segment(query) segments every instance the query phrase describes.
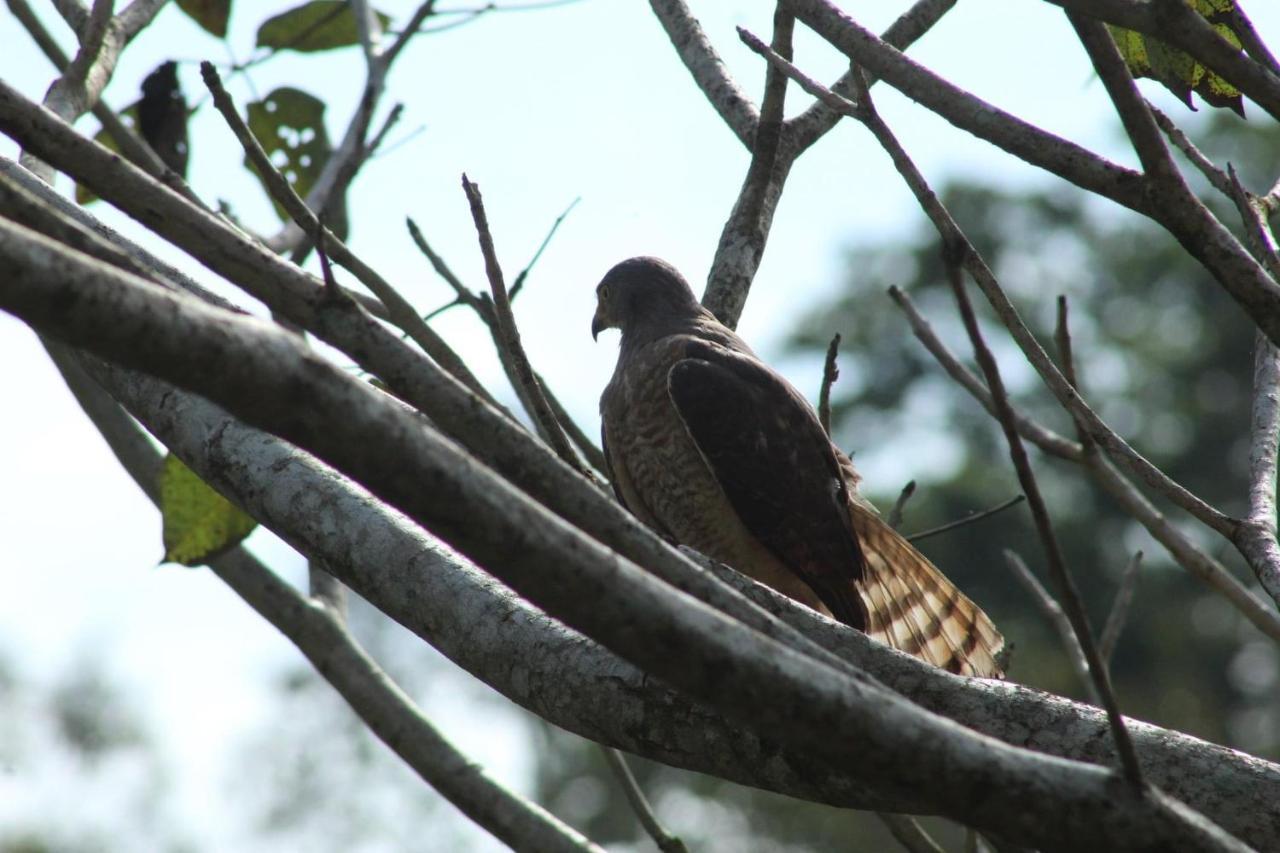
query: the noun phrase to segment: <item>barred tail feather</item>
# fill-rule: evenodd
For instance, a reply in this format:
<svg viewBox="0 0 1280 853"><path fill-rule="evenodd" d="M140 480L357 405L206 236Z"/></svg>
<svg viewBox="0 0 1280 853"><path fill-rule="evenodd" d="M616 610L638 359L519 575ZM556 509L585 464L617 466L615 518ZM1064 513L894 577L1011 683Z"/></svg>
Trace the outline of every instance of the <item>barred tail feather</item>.
<svg viewBox="0 0 1280 853"><path fill-rule="evenodd" d="M1005 643L1002 636L984 612L952 584L929 560L870 510L851 501L851 518L865 557L867 574L857 585L869 615L866 633L875 639L949 671L968 676L1003 678L1002 661Z"/></svg>

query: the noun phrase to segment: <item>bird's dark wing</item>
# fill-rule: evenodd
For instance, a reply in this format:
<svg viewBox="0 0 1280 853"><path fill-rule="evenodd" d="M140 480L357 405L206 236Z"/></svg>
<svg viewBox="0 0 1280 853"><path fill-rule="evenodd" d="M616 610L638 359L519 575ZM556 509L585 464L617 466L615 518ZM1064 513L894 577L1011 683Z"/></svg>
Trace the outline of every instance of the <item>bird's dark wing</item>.
<svg viewBox="0 0 1280 853"><path fill-rule="evenodd" d="M868 616L853 582L864 577L864 558L849 519L846 489L832 446L808 404L786 381L755 358L694 339L668 373L668 388L678 414L736 512L751 534L810 585L838 620L863 630Z"/></svg>

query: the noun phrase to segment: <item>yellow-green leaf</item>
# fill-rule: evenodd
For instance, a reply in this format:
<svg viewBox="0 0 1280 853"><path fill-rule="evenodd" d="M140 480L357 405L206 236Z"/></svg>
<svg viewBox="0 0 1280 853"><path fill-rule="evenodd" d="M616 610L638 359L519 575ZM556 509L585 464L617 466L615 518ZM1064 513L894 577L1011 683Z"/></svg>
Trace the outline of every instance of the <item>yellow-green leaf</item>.
<svg viewBox="0 0 1280 853"><path fill-rule="evenodd" d="M238 544L258 525L256 521L210 487L173 454L167 454L164 460L160 477L160 502L163 520L164 561L190 566L202 565L218 554Z"/></svg>
<svg viewBox="0 0 1280 853"><path fill-rule="evenodd" d="M176 5L206 31L219 38L225 38L231 9L231 0L176 0Z"/></svg>
<svg viewBox="0 0 1280 853"><path fill-rule="evenodd" d="M314 0L268 19L260 27L257 34L257 46L278 50L288 49L303 52L315 52L358 44L358 29L350 4L342 0ZM388 26L391 18L381 13L376 13L384 29Z"/></svg>
<svg viewBox="0 0 1280 853"><path fill-rule="evenodd" d="M1111 25L1109 30L1132 75L1156 79L1193 110L1192 91L1212 106L1228 108L1243 116L1243 100L1239 90L1185 52L1151 36ZM1238 49L1241 45L1240 38L1234 30L1234 0L1191 0L1192 9L1207 19L1222 37Z"/></svg>

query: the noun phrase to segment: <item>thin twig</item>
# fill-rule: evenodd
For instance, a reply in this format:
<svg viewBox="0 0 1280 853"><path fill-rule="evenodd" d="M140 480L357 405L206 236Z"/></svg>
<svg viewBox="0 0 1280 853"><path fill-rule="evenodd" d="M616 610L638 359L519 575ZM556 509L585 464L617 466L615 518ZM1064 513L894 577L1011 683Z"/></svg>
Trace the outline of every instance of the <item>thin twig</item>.
<svg viewBox="0 0 1280 853"><path fill-rule="evenodd" d="M1057 319L1054 338L1058 353L1062 371L1068 382L1074 387L1079 388L1069 327L1069 309L1067 296L1060 294L1057 300Z"/></svg>
<svg viewBox="0 0 1280 853"><path fill-rule="evenodd" d="M629 766L623 754L615 748L602 746L601 749L608 764L622 787L628 801L641 823L645 831L663 853L687 853L687 847L679 837L671 833L661 824Z"/></svg>
<svg viewBox="0 0 1280 853"><path fill-rule="evenodd" d="M1178 564L1222 595L1262 632L1280 642L1280 617L1240 582L1217 560L1195 545L1192 540L1158 510L1111 462L1095 453L1085 454L1079 445L1037 423L1016 410L1015 415L1020 434L1045 452L1083 465L1090 475L1159 541ZM906 314L916 336L945 371L990 413L994 414L993 404L985 385L947 348L903 291L892 286L889 293Z"/></svg>
<svg viewBox="0 0 1280 853"><path fill-rule="evenodd" d="M1086 425L1090 434L1109 454L1151 486L1211 528L1230 540L1240 525L1239 521L1226 515L1168 476L1108 426L1067 381L1030 331L980 254L973 250L963 232L889 131L872 111L837 95L805 75L745 30L740 30L743 41L773 64L781 68L806 90L866 125L886 149L898 170L948 246L968 248L958 256L1023 352L1062 406L1080 423ZM858 95L867 97L865 87Z"/></svg>
<svg viewBox="0 0 1280 853"><path fill-rule="evenodd" d="M889 288L889 295L906 316L913 333L944 370L979 402L988 413L994 415L994 405L989 391L981 379L962 363L937 334L906 293L895 285ZM1035 421L1029 416L1015 408L1014 417L1020 434L1046 453L1064 459L1077 462L1081 461L1083 451L1079 444Z"/></svg>
<svg viewBox="0 0 1280 853"><path fill-rule="evenodd" d="M912 479L905 484L897 498L887 518L887 524L895 530L899 528L902 522L906 504L915 493L917 486L916 480Z"/></svg>
<svg viewBox="0 0 1280 853"><path fill-rule="evenodd" d="M1143 551L1137 550L1127 564L1099 639L1099 653L1105 663L1109 666L1132 603L1143 558Z"/></svg>
<svg viewBox="0 0 1280 853"><path fill-rule="evenodd" d="M841 335L836 332L831 340L826 352L823 374L819 394L817 412L821 426L826 433L830 436L831 428L830 423L831 417L830 394L832 386L839 376L839 371L837 363L838 348L841 341Z"/></svg>
<svg viewBox="0 0 1280 853"><path fill-rule="evenodd" d="M427 259L437 274L453 289L457 296L452 304L465 304L473 308L488 325L492 323L491 305L466 286L452 270L441 256L430 246L418 225L411 217L406 217L406 224L411 237L418 248ZM437 309L436 313L444 309Z"/></svg>
<svg viewBox="0 0 1280 853"><path fill-rule="evenodd" d="M886 827L896 840L910 853L944 853L943 849L927 834L917 821L910 816L877 811L876 815Z"/></svg>
<svg viewBox="0 0 1280 853"><path fill-rule="evenodd" d="M479 188L463 174L462 185L470 206L492 292L495 318L499 332L499 354L509 361L530 405L530 414L540 426L543 435L560 458L584 476L595 479L573 449L551 407L524 351L491 235Z"/></svg>
<svg viewBox="0 0 1280 853"><path fill-rule="evenodd" d="M953 530L993 516L1022 503L1025 499L1025 495L1019 494L985 510L975 512L963 518L907 536L908 541L915 542Z"/></svg>
<svg viewBox="0 0 1280 853"><path fill-rule="evenodd" d="M406 221L411 236L420 251L425 255L437 274L447 282L457 295L455 299L425 315L428 320L455 306L466 305L476 312L489 330L500 356L502 351L492 300L486 294L474 292L463 283L446 262L429 244L421 230L410 217ZM607 469L603 453L572 418L541 376L535 374L556 418L589 465L602 475ZM501 359L502 367L519 398L524 402L521 385L509 360Z"/></svg>
<svg viewBox="0 0 1280 853"><path fill-rule="evenodd" d="M1108 672L1102 664L1078 590L1066 564L1021 438L1018 434L996 361L983 339L965 289L959 259L953 256L948 266L949 277L961 316L975 351L975 356L986 378L1009 448L1010 456L1027 499L1046 554L1048 564L1075 634L1084 653L1094 685L1108 716L1116 746L1127 781L1137 790L1143 786L1141 769L1125 723L1112 689ZM888 129L874 115L871 124L878 124L878 137L888 138ZM974 251L970 245L955 250L969 252Z"/></svg>
<svg viewBox="0 0 1280 853"><path fill-rule="evenodd" d="M1011 458L1023 492L1027 497L1054 578L1065 601L1067 612L1085 654L1108 717L1125 776L1135 790L1142 785L1141 770L1126 726L1112 691L1108 674L1101 665L1079 594L1067 569L1025 449L995 360L983 339L964 286L961 264L973 263L985 269L985 264L933 192L892 132L875 111L863 79L855 67L852 77L856 87L857 105L828 92L831 98L846 101L842 109L865 125L889 154L895 165L942 234L947 252L948 271L958 308L991 394L997 417L1005 433ZM747 43L793 77L800 74L789 62L754 39Z"/></svg>
<svg viewBox="0 0 1280 853"><path fill-rule="evenodd" d="M557 216L545 237L530 260L517 276L510 289L509 298L513 301L522 289L529 274L548 246L562 223L569 214L581 201L581 197L577 197Z"/></svg>
<svg viewBox="0 0 1280 853"><path fill-rule="evenodd" d="M497 403L448 344L424 322L415 309L382 277L357 257L328 229L321 229L318 218L274 166L240 116L212 64L204 61L201 65L203 77L213 97L215 106L237 138L275 200L281 204L300 227L308 234L323 233L325 247L332 259L347 268L385 304L393 322L413 339L428 355L473 392L496 407Z"/></svg>
<svg viewBox="0 0 1280 853"><path fill-rule="evenodd" d="M1146 104L1157 125L1169 140L1210 183L1214 188L1228 197L1232 195L1230 182L1226 172L1213 163L1166 114L1148 101Z"/></svg>
<svg viewBox="0 0 1280 853"><path fill-rule="evenodd" d="M1032 597L1050 624L1062 645L1072 669L1094 704L1101 704L1085 653L1068 617L1058 602L1044 587L1017 553L1005 548L1002 553L1010 570Z"/></svg>

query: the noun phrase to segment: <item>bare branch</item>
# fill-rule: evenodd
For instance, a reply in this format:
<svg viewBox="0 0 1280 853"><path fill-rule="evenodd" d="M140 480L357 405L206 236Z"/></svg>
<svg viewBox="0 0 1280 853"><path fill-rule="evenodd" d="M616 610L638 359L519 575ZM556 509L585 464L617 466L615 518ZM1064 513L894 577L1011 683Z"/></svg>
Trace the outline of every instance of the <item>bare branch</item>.
<svg viewBox="0 0 1280 853"><path fill-rule="evenodd" d="M1101 662L1079 592L1067 567L1031 466L1015 424L996 361L983 339L965 290L959 260L955 259L948 264L951 283L965 327L973 344L976 358L986 378L1022 489L1027 498L1045 552L1051 575L1063 600L1074 633L1083 651L1096 692L1106 710L1126 779L1135 790L1142 789L1143 781L1139 763L1112 689L1108 672ZM879 118L873 115L869 123L882 143L897 144ZM971 253L973 248L966 243L951 250Z"/></svg>
<svg viewBox="0 0 1280 853"><path fill-rule="evenodd" d="M882 144L948 247L955 247L966 270L970 273L1018 344L1059 402L1100 445L1146 482L1210 527L1230 538L1239 523L1208 504L1168 476L1120 437L1093 411L1052 362L1025 324L983 259L972 247L959 227L888 130L865 105L854 104L825 89L752 37L743 31L745 41L808 90L812 87L826 100L868 127Z"/></svg>
<svg viewBox="0 0 1280 853"><path fill-rule="evenodd" d="M1036 523L1053 577L1065 602L1072 626L1086 655L1096 687L1105 707L1126 778L1135 790L1142 788L1141 770L1123 719L1112 692L1108 674L1099 662L1097 651L1078 592L1067 569L1014 418L995 359L985 344L964 287L961 264L974 263L986 267L930 188L891 131L874 110L868 90L855 68L853 76L858 102L841 108L849 115L861 121L879 141L942 235L947 256L948 273L960 313L992 397L996 415L1005 433L1012 461ZM766 49L766 59L780 67L794 69L785 59Z"/></svg>
<svg viewBox="0 0 1280 853"><path fill-rule="evenodd" d="M962 527L993 516L1022 503L1025 499L1024 495L1019 494L985 510L974 512L963 518L912 534L906 537L910 542L915 542Z"/></svg>
<svg viewBox="0 0 1280 853"><path fill-rule="evenodd" d="M1085 690L1094 704L1101 705L1101 701L1084 651L1068 617L1060 605L1038 580L1020 556L1013 551L1005 549L1003 553L1007 566L1031 596L1049 623L1062 646L1068 661L1080 684Z"/></svg>
<svg viewBox="0 0 1280 853"><path fill-rule="evenodd" d="M916 0L912 7L898 17L881 36L883 41L903 52L933 27L956 5L956 0ZM820 100L802 113L788 121L785 133L786 148L796 158L833 127L843 114ZM848 97L853 91L850 71L829 87L832 91ZM869 87L879 79L871 75L866 82Z"/></svg>
<svg viewBox="0 0 1280 853"><path fill-rule="evenodd" d="M602 850L535 804L506 789L453 747L363 650L344 628L340 611L308 602L240 546L212 560L211 569L253 608L297 646L369 726L371 730L427 782L476 823L506 843L574 853ZM81 405L139 487L158 506L158 476L160 457L138 425L89 377L68 349L56 343L48 349Z"/></svg>
<svg viewBox="0 0 1280 853"><path fill-rule="evenodd" d="M703 305L729 328L736 328L766 245L774 213L793 159L779 152L783 123L787 77L772 66L766 70L765 90L759 119L750 142L752 158L739 195L721 233L702 299ZM790 57L794 17L779 4L775 9L773 21L773 49L783 56Z"/></svg>
<svg viewBox="0 0 1280 853"><path fill-rule="evenodd" d="M353 272L386 306L392 320L435 360L475 393L492 403L492 398L448 344L424 322L415 309L384 279L356 256L325 227L274 166L239 114L212 64L204 61L201 65L202 75L212 95L215 105L234 134L275 200L280 203L299 226L311 234L323 233L324 247L334 260Z"/></svg>
<svg viewBox="0 0 1280 853"><path fill-rule="evenodd" d="M1067 15L1113 103L1147 177L1176 191L1189 192L1153 119L1111 35L1103 24L1086 16L1068 10Z"/></svg>
<svg viewBox="0 0 1280 853"><path fill-rule="evenodd" d="M452 571L424 564L433 548L412 531L401 554L362 559L330 552L325 563L336 566L346 559L343 580L476 672L488 666L507 692L544 713L556 713L562 725L599 737L644 739L628 749L664 750L659 760L707 770L702 761L720 761L718 773L748 781L764 774L792 793L839 801L864 807L913 811L926 808L908 791L895 802L877 801L845 783L822 789L817 777L829 772L805 760L780 759L774 746L767 760L750 758L750 733L713 712L666 729L678 747L666 748L652 728L682 706L675 694L658 693L659 683L615 660L513 597L501 595L491 581L455 563ZM1097 760L1099 716L1092 710L1004 683L959 679L890 650L774 595L773 604L832 648L842 649L926 706L959 716L967 724L1026 744L1026 720L1037 719L1033 748L1050 752L1065 749L1082 758ZM1264 848L1273 829L1264 819L1280 775L1263 762L1177 734L1134 723L1155 781L1189 802L1197 802ZM367 513L379 508L359 491L345 504L324 494L339 484L325 468L314 483L301 485L282 475L310 458L291 450L294 463L276 459L230 464L220 459L200 472L208 478L254 476L233 492L293 515L276 527L296 537L300 525L326 541L343 540L342 549L368 547L377 525L336 520L344 507ZM191 437L191 454L222 453L238 431L222 412L197 398L162 390L154 394L156 416L170 425L149 421L147 425L172 442L172 427L189 425L197 410L208 410L209 425ZM741 764L722 750L689 751L687 733L707 729L710 739L733 737ZM480 618L453 598L465 575L474 595L489 596L491 616ZM240 447L256 453L270 446L272 440L250 431ZM559 640L546 649L523 632L539 625ZM568 686L552 695L537 688L549 678ZM649 695L644 707L627 712L617 707ZM474 631L476 624L503 624L502 632ZM491 667L494 660L520 660L520 667ZM272 511L260 503L252 512L260 517ZM788 774L801 767L811 769L804 778ZM261 263L268 267L278 260L266 253ZM311 550L295 538L294 545Z"/></svg>
<svg viewBox="0 0 1280 853"><path fill-rule="evenodd" d="M909 816L898 814L882 812L876 812L877 816L897 841L910 853L944 853L943 849L925 832L918 822Z"/></svg>
<svg viewBox="0 0 1280 853"><path fill-rule="evenodd" d="M490 284L498 333L495 338L501 356L512 365L512 370L528 403L529 413L539 425L539 431L560 458L584 476L590 476L570 444L550 405L525 353L512 310L500 264L497 258L479 188L463 174L462 185L469 203L485 264L486 273Z"/></svg>
<svg viewBox="0 0 1280 853"><path fill-rule="evenodd" d="M895 530L899 528L902 522L905 507L910 498L914 495L917 485L914 479L907 482L900 492L887 518L887 524Z"/></svg>
<svg viewBox="0 0 1280 853"><path fill-rule="evenodd" d="M681 59L699 87L726 124L745 146L751 147L759 118L757 108L734 81L697 20L692 14L684 0L650 0L651 9L663 27Z"/></svg>
<svg viewBox="0 0 1280 853"><path fill-rule="evenodd" d="M990 393L981 379L962 363L940 339L906 293L895 285L889 288L889 294L906 316L914 334L950 376L976 399L988 413L994 415L995 409ZM1057 457L1073 461L1081 461L1082 449L1079 444L1040 424L1021 411L1014 408L1013 415L1020 434L1042 450Z"/></svg>
<svg viewBox="0 0 1280 853"><path fill-rule="evenodd" d="M1266 333L1273 342L1280 342L1280 284L1272 280L1236 238L1199 200L1166 182L1155 181L1118 166L1081 147L1039 129L988 104L910 60L849 18L828 0L781 0L805 23L864 68L955 125L1037 167L1045 169L1081 187L1152 218L1180 242ZM979 277L978 283L986 293L987 287Z"/></svg>
<svg viewBox="0 0 1280 853"><path fill-rule="evenodd" d="M625 757L619 750L609 747L602 747L602 751L614 775L621 785L629 803L639 819L645 831L663 853L687 853L687 847L681 839L668 831L659 821L626 761Z"/></svg>
<svg viewBox="0 0 1280 853"><path fill-rule="evenodd" d="M830 424L831 415L830 394L832 386L839 376L839 371L837 363L838 350L842 335L836 333L829 344L826 353L817 409L818 417L824 431L829 435L831 431Z"/></svg>
<svg viewBox="0 0 1280 853"><path fill-rule="evenodd" d="M523 287L530 272L537 263L555 235L560 226L565 219L581 200L578 196L557 216L548 232L530 260L516 277L510 290L510 297L513 301Z"/></svg>
<svg viewBox="0 0 1280 853"><path fill-rule="evenodd" d="M7 283L0 296L5 309L128 366L142 366L197 388L228 411L270 427L369 486L375 494L440 533L548 613L615 649L626 659L747 726L764 728L818 760L842 764L888 791L919 791L929 807L942 814L963 813L966 823L1006 831L1015 842L1047 846L1071 837L1072 844L1173 844L1186 851L1248 849L1202 817L1156 791L1116 788L1107 771L980 739L936 718L865 677L820 662L671 592L653 577L542 511L415 416L366 384L334 368L274 326L211 309L100 265L88 264L32 233L0 221L0 271ZM387 466L379 449L390 440L401 450L397 466ZM312 420L317 412L344 411L344 418ZM63 273L55 279L42 274L51 262ZM936 785L955 774L967 785ZM976 784L985 794L977 801L969 793Z"/></svg>
<svg viewBox="0 0 1280 853"><path fill-rule="evenodd" d="M489 330L499 355L503 355L502 344L492 302L487 295L475 293L460 280L445 261L430 245L415 222L410 218L407 222L410 235L421 252L425 255L437 274L447 282L457 295L454 301L433 312L428 318L456 305L466 305L476 312ZM585 460L597 472L601 474L608 469L603 453L572 418L540 374L535 374L535 378L542 389L556 419ZM513 389L524 405L525 399L522 386L509 359L501 358L500 362ZM572 205L561 215L562 219L572 209Z"/></svg>
<svg viewBox="0 0 1280 853"><path fill-rule="evenodd" d="M1099 652L1104 662L1109 665L1129 611L1132 602L1143 557L1143 551L1137 550L1129 561L1122 576L1121 581L1099 639Z"/></svg>
<svg viewBox="0 0 1280 853"><path fill-rule="evenodd" d="M1182 130L1164 113L1148 101L1146 106L1160 129L1169 139L1210 183L1217 190L1230 198L1233 194L1230 181L1226 173L1215 164L1195 146Z"/></svg>

